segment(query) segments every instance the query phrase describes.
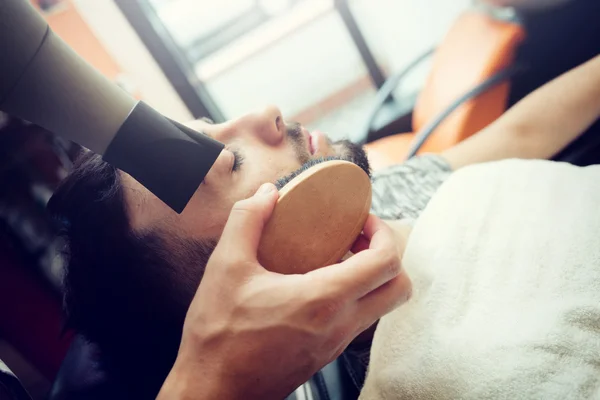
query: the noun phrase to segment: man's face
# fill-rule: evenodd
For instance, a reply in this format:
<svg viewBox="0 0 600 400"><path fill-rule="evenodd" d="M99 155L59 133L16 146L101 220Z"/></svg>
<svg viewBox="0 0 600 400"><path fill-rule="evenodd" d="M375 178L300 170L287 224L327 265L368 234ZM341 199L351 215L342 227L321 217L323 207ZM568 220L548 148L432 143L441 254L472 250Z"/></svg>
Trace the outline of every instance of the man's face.
<svg viewBox="0 0 600 400"><path fill-rule="evenodd" d="M310 133L298 124L285 122L278 108L270 107L259 113L248 114L238 119L228 121L222 124L213 124L203 121L196 121L188 125L194 129L204 133L225 144L225 148L182 213L177 214L129 176L125 175L124 180L129 213L133 230L150 228L159 226L176 229L185 236L200 239L211 239L219 237L229 214L235 202L252 196L261 184L275 181L290 174L303 166L308 161L325 157L339 157L351 160L368 172L368 163L363 150L347 142L332 143L320 131Z"/></svg>

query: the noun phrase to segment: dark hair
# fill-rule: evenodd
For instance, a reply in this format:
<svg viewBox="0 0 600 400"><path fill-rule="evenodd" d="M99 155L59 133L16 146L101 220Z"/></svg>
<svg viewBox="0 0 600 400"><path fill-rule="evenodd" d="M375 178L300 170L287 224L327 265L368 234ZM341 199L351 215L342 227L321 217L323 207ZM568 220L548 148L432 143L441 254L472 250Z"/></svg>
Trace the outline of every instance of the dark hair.
<svg viewBox="0 0 600 400"><path fill-rule="evenodd" d="M67 314L67 324L82 333L86 338L99 346L108 370L135 398L155 398L177 355L185 315L202 276L207 261L215 245L214 241L200 241L185 239L165 229L154 229L136 233L130 227L121 172L102 160L100 156L87 151L79 157L72 173L65 179L48 204L48 209L61 224L65 246L66 268L64 280L64 301Z"/></svg>

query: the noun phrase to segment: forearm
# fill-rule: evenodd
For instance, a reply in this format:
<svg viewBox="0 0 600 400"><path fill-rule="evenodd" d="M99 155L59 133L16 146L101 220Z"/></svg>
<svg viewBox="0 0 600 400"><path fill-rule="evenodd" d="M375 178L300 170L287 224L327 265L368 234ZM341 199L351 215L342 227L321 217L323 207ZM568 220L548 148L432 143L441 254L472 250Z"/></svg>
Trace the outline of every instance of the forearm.
<svg viewBox="0 0 600 400"><path fill-rule="evenodd" d="M450 149L442 153L454 170L467 165L510 158L535 159L547 159L554 156L584 132L600 115L600 55L551 81L524 98L486 128Z"/></svg>
<svg viewBox="0 0 600 400"><path fill-rule="evenodd" d="M522 158L549 158L553 156L575 139L600 117L600 55L595 58L566 73L543 86L526 97L505 113L498 121L499 127L513 130L522 136L522 141L524 145L524 153Z"/></svg>

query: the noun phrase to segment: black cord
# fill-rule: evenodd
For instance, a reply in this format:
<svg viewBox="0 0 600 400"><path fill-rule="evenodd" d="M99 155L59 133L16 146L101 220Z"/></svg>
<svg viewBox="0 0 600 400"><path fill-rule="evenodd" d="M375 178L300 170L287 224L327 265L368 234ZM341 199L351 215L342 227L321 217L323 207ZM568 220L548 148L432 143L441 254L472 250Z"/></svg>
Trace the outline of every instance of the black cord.
<svg viewBox="0 0 600 400"><path fill-rule="evenodd" d="M388 78L378 91L372 107L367 116L366 122L361 130L362 133L358 142L360 144L365 144L371 131L371 128L374 120L378 114L381 108L396 88L401 80L417 66L423 61L434 53L435 47L423 53L402 70Z"/></svg>
<svg viewBox="0 0 600 400"><path fill-rule="evenodd" d="M461 105L467 101L478 96L493 87L511 78L524 69L522 67L513 65L498 72L468 91L457 99L416 135L412 142L408 153L406 159L414 157L426 141L440 124L455 110Z"/></svg>

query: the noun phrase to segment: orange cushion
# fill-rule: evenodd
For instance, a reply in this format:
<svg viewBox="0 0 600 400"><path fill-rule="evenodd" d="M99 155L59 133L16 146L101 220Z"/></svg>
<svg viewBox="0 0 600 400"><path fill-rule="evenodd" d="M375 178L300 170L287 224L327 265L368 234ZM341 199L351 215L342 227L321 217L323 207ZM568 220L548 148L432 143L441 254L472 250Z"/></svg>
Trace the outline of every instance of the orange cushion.
<svg viewBox="0 0 600 400"><path fill-rule="evenodd" d="M400 163L406 160L406 156L415 137L415 133L403 133L389 136L375 141L364 146L372 169L374 171L396 164ZM426 141L417 154L430 153L439 153L452 146L451 144L445 143L438 141Z"/></svg>
<svg viewBox="0 0 600 400"><path fill-rule="evenodd" d="M432 70L415 106L413 117L413 128L417 133L448 107L451 103L483 81L513 63L515 50L525 36L523 28L515 23L499 21L481 11L470 11L462 14L445 37L434 56ZM505 82L495 87L463 104L443 121L420 149L419 154L427 152L439 153L451 147L484 128L500 116L505 111L509 90L509 83ZM373 170L405 161L410 145L415 137L415 133L403 133L381 139L367 145L366 149Z"/></svg>
<svg viewBox="0 0 600 400"><path fill-rule="evenodd" d="M371 168L374 171L399 163L405 160L408 147L414 138L414 133L404 133L386 137L365 145L365 147Z"/></svg>
<svg viewBox="0 0 600 400"><path fill-rule="evenodd" d="M524 30L519 24L496 20L491 16L478 11L471 11L461 15L446 36L434 55L433 66L416 105L413 120L413 131L420 131L434 118L442 112L454 101L466 92L512 63L517 46L524 39ZM505 109L509 88L508 82L493 88L482 95L464 104L452 113L436 130L429 140L436 140L440 137L449 136L449 143L456 143L477 132L501 115Z"/></svg>

